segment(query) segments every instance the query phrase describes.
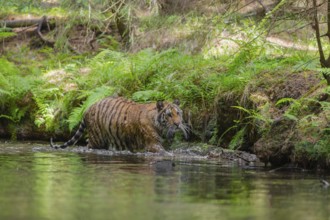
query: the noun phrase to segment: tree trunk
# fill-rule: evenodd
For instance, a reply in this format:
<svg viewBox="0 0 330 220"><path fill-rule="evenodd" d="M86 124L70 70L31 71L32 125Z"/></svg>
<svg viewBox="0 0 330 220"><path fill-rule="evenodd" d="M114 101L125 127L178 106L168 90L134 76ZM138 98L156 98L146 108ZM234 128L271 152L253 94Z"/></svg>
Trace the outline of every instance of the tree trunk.
<svg viewBox="0 0 330 220"><path fill-rule="evenodd" d="M313 0L314 16L314 29L315 31L318 48L319 53L320 55L320 59L321 67L324 68L330 68L330 55L326 60L322 45L321 38L322 37L327 35L330 40L330 0L327 1L328 6L327 9L327 26L328 28L327 33L321 36L320 32L320 28L318 18L318 9L316 0ZM330 85L330 74L323 72L325 73L322 73L327 82L327 85Z"/></svg>

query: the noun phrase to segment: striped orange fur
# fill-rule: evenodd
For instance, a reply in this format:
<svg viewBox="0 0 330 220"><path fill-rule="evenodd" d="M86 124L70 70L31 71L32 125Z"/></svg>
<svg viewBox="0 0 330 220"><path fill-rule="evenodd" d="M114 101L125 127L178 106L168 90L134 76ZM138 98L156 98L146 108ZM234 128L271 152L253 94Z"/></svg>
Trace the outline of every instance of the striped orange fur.
<svg viewBox="0 0 330 220"><path fill-rule="evenodd" d="M165 136L169 139L173 138L175 131L180 129L187 139L187 129L183 122L182 115L182 111L179 107L179 102L175 101L172 103L160 101L156 103L141 104L121 98L108 97L94 104L87 110L76 134L67 142L60 146L54 146L51 140L51 146L55 148L65 148L75 143L83 134L86 128L89 140L87 146L91 148L102 149L111 149L136 151L145 150L152 152L164 152L161 135L164 131L168 134Z"/></svg>

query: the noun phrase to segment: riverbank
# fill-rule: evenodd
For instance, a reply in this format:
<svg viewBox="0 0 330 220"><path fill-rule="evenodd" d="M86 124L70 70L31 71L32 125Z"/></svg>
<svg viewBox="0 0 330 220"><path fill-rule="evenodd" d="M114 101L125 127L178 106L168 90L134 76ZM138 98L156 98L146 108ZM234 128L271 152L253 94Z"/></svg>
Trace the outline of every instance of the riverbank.
<svg viewBox="0 0 330 220"><path fill-rule="evenodd" d="M114 95L124 96L137 102L148 102L162 99L169 100L180 98L184 112L184 118L192 127L191 143L207 143L215 148L237 150L253 153L263 162L275 166L280 166L289 163L308 169L328 169L330 165L330 143L328 123L330 115L329 98L329 90L319 70L320 65L315 50L315 42L311 40L311 27L307 26L297 32L300 41L296 44L283 33L275 35L276 39L283 39L275 42L265 35L265 29L260 27L260 21L242 17L239 22L225 17L214 17L211 11L200 13L188 7L183 14L177 14L174 9L165 13L154 13L142 4L135 9L134 20L122 20L128 27L129 32L122 32L119 20L110 20L114 15L111 10L99 15L96 8L81 7L79 13L69 7L70 13L61 13L62 5L42 6L45 10L33 12L33 19L43 18L39 23L28 28L16 27L1 29L0 36L2 40L0 66L0 138L23 140L47 140L51 137L58 141L66 141L72 135L84 112L91 104L107 96ZM9 6L8 10L1 11L1 18L5 21L31 19L31 14ZM47 23L41 13L47 12L53 21ZM99 19L84 16L91 12L103 18ZM181 143L182 137L178 134L174 143ZM276 28L283 28L283 23ZM237 16L246 12L238 12Z"/></svg>

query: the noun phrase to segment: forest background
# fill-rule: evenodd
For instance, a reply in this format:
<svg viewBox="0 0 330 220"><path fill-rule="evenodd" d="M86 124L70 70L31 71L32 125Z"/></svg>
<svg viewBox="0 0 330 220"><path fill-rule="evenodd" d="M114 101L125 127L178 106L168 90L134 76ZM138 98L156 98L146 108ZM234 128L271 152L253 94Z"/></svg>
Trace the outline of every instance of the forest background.
<svg viewBox="0 0 330 220"><path fill-rule="evenodd" d="M136 1L122 0L24 0L16 1L0 0L0 39L2 43L0 50L0 137L17 140L47 140L52 136L59 140L67 139L80 121L84 112L90 105L103 98L112 95L123 96L138 102L147 102L161 99L172 100L179 97L185 118L192 128L192 141L205 143L201 148L219 147L242 150L254 153L266 164L281 165L290 162L306 168L327 168L330 164L330 135L329 130L330 108L329 102L330 60L326 53L329 49L330 25L329 1L303 0L180 0L140 0ZM181 143L181 138L178 134L175 141Z"/></svg>

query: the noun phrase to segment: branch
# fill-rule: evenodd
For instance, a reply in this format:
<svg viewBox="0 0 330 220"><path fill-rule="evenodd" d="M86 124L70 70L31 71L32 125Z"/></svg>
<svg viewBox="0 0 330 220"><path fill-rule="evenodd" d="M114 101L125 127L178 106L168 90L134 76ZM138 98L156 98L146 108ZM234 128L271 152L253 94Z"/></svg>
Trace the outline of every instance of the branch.
<svg viewBox="0 0 330 220"><path fill-rule="evenodd" d="M272 10L267 13L265 17L261 20L260 24L258 25L260 29L261 29L265 27L268 20L280 9L281 9L281 8L284 4L285 6L286 0L281 0Z"/></svg>

